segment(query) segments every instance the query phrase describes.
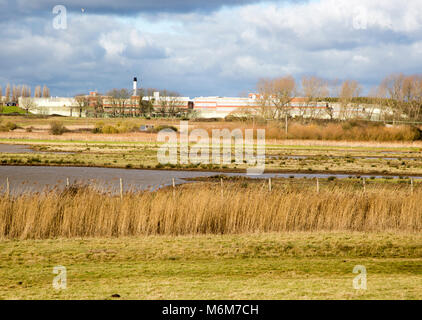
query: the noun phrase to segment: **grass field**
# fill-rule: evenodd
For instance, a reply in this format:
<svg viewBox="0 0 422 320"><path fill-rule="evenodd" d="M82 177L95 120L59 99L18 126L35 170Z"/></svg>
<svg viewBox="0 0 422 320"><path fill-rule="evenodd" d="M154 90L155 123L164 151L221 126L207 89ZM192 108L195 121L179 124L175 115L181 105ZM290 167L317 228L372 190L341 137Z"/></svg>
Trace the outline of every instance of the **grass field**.
<svg viewBox="0 0 422 320"><path fill-rule="evenodd" d="M176 237L156 236L130 238L68 239L33 241L0 241L0 299L113 299L112 295L118 294L121 299L422 299L422 238L420 234L409 235L386 233L373 234L353 233L282 233L278 234L251 234L224 236L212 235ZM52 288L53 268L58 265L67 267L67 289L59 291ZM356 265L364 265L367 271L367 290L355 290L352 285L354 277L353 270Z"/></svg>
<svg viewBox="0 0 422 320"><path fill-rule="evenodd" d="M13 113L24 114L26 113L26 111L16 106L0 106L0 114L9 114Z"/></svg>

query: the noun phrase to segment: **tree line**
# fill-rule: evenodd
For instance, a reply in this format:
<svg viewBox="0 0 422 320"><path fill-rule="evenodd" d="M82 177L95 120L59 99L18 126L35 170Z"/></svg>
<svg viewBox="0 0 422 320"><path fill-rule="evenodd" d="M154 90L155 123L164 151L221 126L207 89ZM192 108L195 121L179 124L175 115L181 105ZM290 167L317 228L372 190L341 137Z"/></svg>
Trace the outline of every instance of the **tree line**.
<svg viewBox="0 0 422 320"><path fill-rule="evenodd" d="M368 96L361 96L362 86L357 80L329 80L314 76L304 76L299 84L291 75L281 77L260 79L257 84L258 102L253 111L267 119L276 119L280 120L291 115L291 105L294 100L297 106L304 107L298 109L299 116L306 116L310 118L318 118L323 113L331 119L335 117L334 110L328 103L336 103L339 107L337 117L343 120L361 118L369 120L374 119L374 114L377 109L379 120L412 121L422 121L422 74L408 75L399 73L386 76L378 85L371 89ZM314 108L325 104L325 108Z"/></svg>
<svg viewBox="0 0 422 320"><path fill-rule="evenodd" d="M0 103L9 103L7 102L17 103L20 97L26 98L30 98L32 96L31 91L31 87L26 85L13 85L7 84L4 90L0 85ZM37 85L34 90L34 97L37 98L50 98L50 89L45 85L42 87Z"/></svg>

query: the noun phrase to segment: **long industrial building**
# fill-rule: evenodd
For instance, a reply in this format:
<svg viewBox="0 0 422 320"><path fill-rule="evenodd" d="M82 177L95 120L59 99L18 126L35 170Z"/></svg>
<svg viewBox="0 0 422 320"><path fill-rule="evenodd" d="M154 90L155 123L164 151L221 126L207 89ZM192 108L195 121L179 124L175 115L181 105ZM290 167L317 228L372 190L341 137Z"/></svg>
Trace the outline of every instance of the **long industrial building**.
<svg viewBox="0 0 422 320"><path fill-rule="evenodd" d="M160 92L154 92L152 96L146 96L142 98L145 101L151 101L154 109L158 115L162 108L174 108L188 111L198 118L224 118L230 115L238 115L256 113L258 114L260 109L260 100L257 94L252 93L247 97L198 97L194 98L186 97L176 97L160 96ZM87 108L81 106L81 102L74 98L33 98L34 105L30 112L36 114L85 117L89 114ZM321 102L308 104L304 98L295 98L288 104L288 114L292 117L310 117L324 119L338 119L343 117L340 103ZM96 92L92 92L84 98L90 106L94 106L100 98L105 115L111 115L116 111L128 114L135 113L139 110L140 98L137 94L137 80L135 77L133 85L133 93L131 98L121 100L107 96L98 96ZM378 119L380 116L380 110L373 106L364 105L360 106L358 105L352 110L348 109L348 113L352 112L356 115L369 119ZM19 98L19 104L22 105L22 98Z"/></svg>

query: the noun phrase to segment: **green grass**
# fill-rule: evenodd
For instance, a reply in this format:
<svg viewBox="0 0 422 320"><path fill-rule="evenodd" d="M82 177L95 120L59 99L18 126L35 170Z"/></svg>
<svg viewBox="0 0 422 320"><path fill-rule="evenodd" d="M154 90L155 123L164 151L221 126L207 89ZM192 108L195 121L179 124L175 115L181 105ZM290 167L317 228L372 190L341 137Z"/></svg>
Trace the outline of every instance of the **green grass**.
<svg viewBox="0 0 422 320"><path fill-rule="evenodd" d="M13 113L26 114L26 111L16 106L0 106L0 114L8 114Z"/></svg>
<svg viewBox="0 0 422 320"><path fill-rule="evenodd" d="M422 299L422 236L398 234L324 233L291 233L256 235L179 237L150 237L111 239L49 240L39 241L0 241L0 299L110 299L112 294L119 294L122 299ZM67 268L68 288L62 291L52 289L53 266L63 265ZM352 283L355 276L352 272L355 265L364 265L368 273L368 289L364 291L353 290Z"/></svg>

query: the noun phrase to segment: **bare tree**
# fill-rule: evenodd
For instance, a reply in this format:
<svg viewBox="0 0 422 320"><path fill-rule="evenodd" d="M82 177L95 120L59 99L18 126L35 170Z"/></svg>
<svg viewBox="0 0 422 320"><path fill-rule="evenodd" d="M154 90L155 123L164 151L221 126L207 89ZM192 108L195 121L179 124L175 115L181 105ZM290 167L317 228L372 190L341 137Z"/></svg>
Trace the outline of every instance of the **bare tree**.
<svg viewBox="0 0 422 320"><path fill-rule="evenodd" d="M81 119L83 111L85 111L86 112L90 105L89 100L89 98L85 95L81 94L75 96L75 100L78 106L79 112L79 116Z"/></svg>
<svg viewBox="0 0 422 320"><path fill-rule="evenodd" d="M407 90L409 95L409 84L404 74L400 73L401 74L392 74L384 78L381 84L381 88L385 95L386 101L388 108L393 114L393 120L399 120L406 115L406 105L405 101L406 97L406 92Z"/></svg>
<svg viewBox="0 0 422 320"><path fill-rule="evenodd" d="M107 94L109 103L112 107L113 111L113 116L124 116L125 114L125 110L128 105L131 101L130 97L131 97L129 90L125 89L111 89Z"/></svg>
<svg viewBox="0 0 422 320"><path fill-rule="evenodd" d="M113 117L116 117L117 113L117 109L119 105L119 96L118 89L112 89L107 93L106 104L110 105L112 108L112 113Z"/></svg>
<svg viewBox="0 0 422 320"><path fill-rule="evenodd" d="M29 112L37 108L37 106L33 99L30 97L22 97L20 101L21 103L21 107L26 110L26 113L29 114Z"/></svg>
<svg viewBox="0 0 422 320"><path fill-rule="evenodd" d="M93 101L94 105L94 115L97 119L98 115L99 115L103 116L104 112L104 106L103 97L102 95L98 95L95 97L95 101Z"/></svg>
<svg viewBox="0 0 422 320"><path fill-rule="evenodd" d="M17 86L13 85L12 90L12 101L13 103L17 103L18 101L19 94L19 90Z"/></svg>
<svg viewBox="0 0 422 320"><path fill-rule="evenodd" d="M31 95L31 88L25 85L22 85L21 89L21 93L20 96L24 98L30 97Z"/></svg>
<svg viewBox="0 0 422 320"><path fill-rule="evenodd" d="M270 79L261 79L257 85L259 96L257 100L258 110L261 115L266 118L277 119L281 119L288 115L289 111L289 106L292 100L296 97L297 89L295 79L291 76Z"/></svg>
<svg viewBox="0 0 422 320"><path fill-rule="evenodd" d="M34 96L36 98L40 98L42 97L42 93L41 86L37 86L35 87Z"/></svg>
<svg viewBox="0 0 422 320"><path fill-rule="evenodd" d="M11 89L10 84L7 84L5 92L5 98L6 102L9 102L10 97L11 93Z"/></svg>
<svg viewBox="0 0 422 320"><path fill-rule="evenodd" d="M162 116L166 116L174 117L181 114L183 110L184 105L182 101L180 99L180 93L164 90L160 92L160 98L158 102L159 108L159 112Z"/></svg>
<svg viewBox="0 0 422 320"><path fill-rule="evenodd" d="M318 115L318 110L317 106L319 101L323 98L325 98L329 95L328 84L326 80L313 76L306 77L306 76L302 78L302 88L305 100L306 106L310 108L310 117L313 118Z"/></svg>
<svg viewBox="0 0 422 320"><path fill-rule="evenodd" d="M152 101L148 99L144 99L145 96L149 96L148 95L147 91L143 89L139 89L138 92L138 102L137 104L139 112L138 111L139 116L143 116L145 117L150 116L153 110L153 105Z"/></svg>
<svg viewBox="0 0 422 320"><path fill-rule="evenodd" d="M353 114L353 110L355 106L353 102L355 98L359 97L361 91L361 87L359 83L354 80L345 80L342 84L340 91L340 97L339 95L341 109L340 112L340 117L344 119L350 119Z"/></svg>
<svg viewBox="0 0 422 320"><path fill-rule="evenodd" d="M49 98L51 97L50 93L50 89L45 85L44 85L42 93L44 99L45 98Z"/></svg>

